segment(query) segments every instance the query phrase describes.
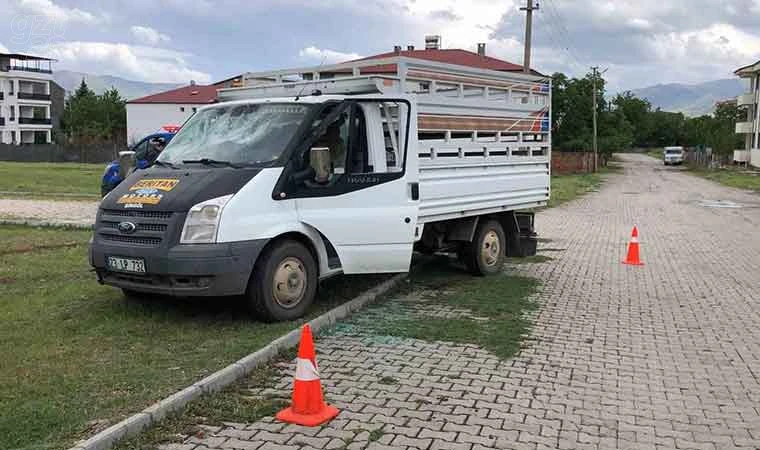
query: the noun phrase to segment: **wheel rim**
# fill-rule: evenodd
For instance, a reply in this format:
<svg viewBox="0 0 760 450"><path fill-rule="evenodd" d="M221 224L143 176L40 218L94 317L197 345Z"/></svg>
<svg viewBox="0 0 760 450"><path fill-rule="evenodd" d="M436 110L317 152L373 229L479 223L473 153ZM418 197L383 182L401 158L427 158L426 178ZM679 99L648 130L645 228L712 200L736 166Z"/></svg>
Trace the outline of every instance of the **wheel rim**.
<svg viewBox="0 0 760 450"><path fill-rule="evenodd" d="M307 285L307 274L303 262L299 259L295 257L288 257L283 260L276 269L274 276L272 290L274 300L280 306L287 309L297 306L303 298Z"/></svg>
<svg viewBox="0 0 760 450"><path fill-rule="evenodd" d="M498 234L494 231L489 231L484 237L481 250L481 259L484 265L490 267L495 266L498 262L500 254L500 244Z"/></svg>

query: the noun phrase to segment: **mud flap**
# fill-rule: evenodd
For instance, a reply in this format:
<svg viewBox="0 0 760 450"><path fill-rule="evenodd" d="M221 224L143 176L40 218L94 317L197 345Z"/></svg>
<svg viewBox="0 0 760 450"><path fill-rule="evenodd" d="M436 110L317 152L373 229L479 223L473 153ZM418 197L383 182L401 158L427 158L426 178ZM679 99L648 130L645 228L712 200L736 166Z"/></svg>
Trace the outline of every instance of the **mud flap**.
<svg viewBox="0 0 760 450"><path fill-rule="evenodd" d="M535 256L537 252L537 235L534 230L534 212L515 212L513 211L506 214L504 219L503 226L507 235L507 244L506 253L508 257L520 257Z"/></svg>

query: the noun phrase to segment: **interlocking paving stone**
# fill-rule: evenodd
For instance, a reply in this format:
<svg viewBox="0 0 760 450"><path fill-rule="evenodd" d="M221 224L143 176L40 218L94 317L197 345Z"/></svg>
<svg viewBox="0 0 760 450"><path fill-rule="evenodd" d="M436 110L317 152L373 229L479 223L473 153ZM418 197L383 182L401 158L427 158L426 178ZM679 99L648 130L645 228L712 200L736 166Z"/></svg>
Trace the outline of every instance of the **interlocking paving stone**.
<svg viewBox="0 0 760 450"><path fill-rule="evenodd" d="M760 234L760 196L725 187L673 170L663 170L660 162L642 155L622 155L626 172L612 176L600 190L561 207L540 211L535 219L539 234L550 241L538 245L552 261L508 267L509 272L539 278L543 285L534 297L541 307L531 316L535 323L531 338L516 357L503 362L477 346L396 338L357 328L353 318L316 342L326 398L341 407L339 418L313 431L274 422L270 416L254 424L209 429L205 439L189 438L184 444L229 449L247 440L259 450L302 448L391 449L614 449L703 449L760 448ZM356 321L382 324L383 315L412 314L454 318L471 312L428 304L411 294L359 312ZM637 268L621 264L633 224L639 227L642 257L646 265ZM289 396L295 362L277 365L281 373L269 394ZM733 209L702 207L700 200L730 200L746 207ZM396 382L379 383L386 376Z"/></svg>

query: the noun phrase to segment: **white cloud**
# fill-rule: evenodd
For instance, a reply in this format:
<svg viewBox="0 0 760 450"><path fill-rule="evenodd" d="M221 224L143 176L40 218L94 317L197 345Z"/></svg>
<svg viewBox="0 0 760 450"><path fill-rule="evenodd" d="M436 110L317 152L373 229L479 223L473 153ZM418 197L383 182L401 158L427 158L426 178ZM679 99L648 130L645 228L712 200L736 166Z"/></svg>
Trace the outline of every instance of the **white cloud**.
<svg viewBox="0 0 760 450"><path fill-rule="evenodd" d="M0 52L5 53L9 53L9 49L6 47L1 43L0 44Z"/></svg>
<svg viewBox="0 0 760 450"><path fill-rule="evenodd" d="M329 64L338 63L361 58L360 54L354 53L346 53L328 49L321 49L314 46L310 46L304 48L299 51L299 57L321 63Z"/></svg>
<svg viewBox="0 0 760 450"><path fill-rule="evenodd" d="M500 21L503 15L511 11L515 14L519 14L519 10L515 0L495 2L490 0L473 0L466 2L455 0L408 0L405 6L408 10L409 19L417 24L414 28L417 40L422 41L425 34L441 34L444 47L474 49L478 42L488 42L490 34ZM446 10L448 18L430 12ZM457 20L450 20L453 16Z"/></svg>
<svg viewBox="0 0 760 450"><path fill-rule="evenodd" d="M109 17L105 15L96 15L90 12L76 8L68 8L60 6L50 0L18 0L17 7L19 12L33 15L45 17L59 24L68 23L86 23L93 24L107 22Z"/></svg>
<svg viewBox="0 0 760 450"><path fill-rule="evenodd" d="M202 83L210 82L211 78L210 74L190 68L187 58L189 54L161 48L142 46L136 46L120 43L70 41L47 44L34 47L34 51L58 60L56 67L86 72L117 75L130 79L152 82L187 83L192 79Z"/></svg>
<svg viewBox="0 0 760 450"><path fill-rule="evenodd" d="M149 45L155 45L168 42L171 40L169 36L159 32L151 27L139 26L131 26L130 30L133 36L138 42Z"/></svg>

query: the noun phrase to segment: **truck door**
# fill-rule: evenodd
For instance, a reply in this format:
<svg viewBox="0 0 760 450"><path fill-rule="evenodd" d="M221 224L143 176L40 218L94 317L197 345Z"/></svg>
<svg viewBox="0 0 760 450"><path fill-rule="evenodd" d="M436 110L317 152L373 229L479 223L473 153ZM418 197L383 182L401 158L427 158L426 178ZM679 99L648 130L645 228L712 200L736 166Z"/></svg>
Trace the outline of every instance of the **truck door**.
<svg viewBox="0 0 760 450"><path fill-rule="evenodd" d="M417 220L419 199L417 162L408 145L410 126L415 126L411 102L404 100L363 100L346 102L326 111L317 119L331 122L311 140L310 148L329 148L330 164L328 179L317 182L308 180L298 188L295 196L298 214L301 221L315 228L330 240L338 255L344 274L408 271L410 264Z"/></svg>

